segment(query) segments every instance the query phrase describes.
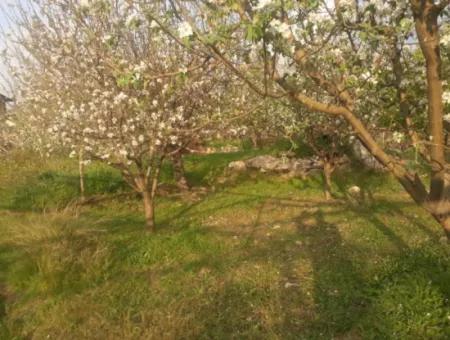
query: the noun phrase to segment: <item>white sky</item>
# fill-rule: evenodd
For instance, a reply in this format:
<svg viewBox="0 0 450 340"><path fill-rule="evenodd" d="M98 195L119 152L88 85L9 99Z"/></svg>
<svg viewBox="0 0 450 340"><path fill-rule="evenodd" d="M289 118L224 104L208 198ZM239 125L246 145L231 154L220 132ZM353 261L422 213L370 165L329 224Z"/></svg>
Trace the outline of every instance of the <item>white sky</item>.
<svg viewBox="0 0 450 340"><path fill-rule="evenodd" d="M5 10L9 12L14 11L14 6L24 2L27 0L0 0L0 26L2 30L8 31L11 27L5 15ZM7 95L11 95L7 85L0 76L0 92ZM7 70L5 66L0 59L0 75L7 75ZM0 51L4 49L6 43L3 41L3 37L0 37Z"/></svg>
<svg viewBox="0 0 450 340"><path fill-rule="evenodd" d="M2 12L0 12L0 26L4 27L5 25L5 21L4 16ZM5 66L3 65L1 61L0 62L0 74L5 74L6 70ZM0 92L3 92L3 88L5 84L1 83L4 81L0 78ZM0 41L0 49L1 51L4 47L4 43L1 39Z"/></svg>

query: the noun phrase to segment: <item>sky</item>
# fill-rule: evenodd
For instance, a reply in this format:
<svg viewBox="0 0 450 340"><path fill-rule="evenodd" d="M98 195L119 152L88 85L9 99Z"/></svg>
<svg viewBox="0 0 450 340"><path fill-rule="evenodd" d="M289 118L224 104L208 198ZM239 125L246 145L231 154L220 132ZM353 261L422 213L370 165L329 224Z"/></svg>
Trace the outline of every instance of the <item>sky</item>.
<svg viewBox="0 0 450 340"><path fill-rule="evenodd" d="M26 2L23 0L0 0L0 26L2 30L7 30L11 29L11 24L9 23L5 14L5 10L9 12L14 11L14 6L9 5L16 5ZM0 79L0 93L3 93L7 95L11 95L8 89L5 89L6 85L1 76ZM0 59L0 74L4 75L7 74L7 70L5 66ZM4 37L0 37L0 51L4 49L5 45Z"/></svg>
<svg viewBox="0 0 450 340"><path fill-rule="evenodd" d="M0 13L0 26L3 27L6 25L4 15L1 11ZM3 65L0 60L0 73L3 74L4 74L6 70L5 69L4 65ZM4 44L3 40L0 40L0 50L4 48ZM2 91L1 88L2 88L4 84L2 84L2 80L0 78L0 91Z"/></svg>

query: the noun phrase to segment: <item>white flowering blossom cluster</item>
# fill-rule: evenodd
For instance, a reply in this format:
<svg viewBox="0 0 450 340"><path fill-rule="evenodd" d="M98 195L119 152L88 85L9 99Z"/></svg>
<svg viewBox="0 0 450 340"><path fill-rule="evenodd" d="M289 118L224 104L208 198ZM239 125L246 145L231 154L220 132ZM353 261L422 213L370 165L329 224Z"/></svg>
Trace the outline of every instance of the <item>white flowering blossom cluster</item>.
<svg viewBox="0 0 450 340"><path fill-rule="evenodd" d="M136 18L136 8L111 8L110 17L86 14L93 23L84 30L76 31L71 28L79 24L77 17L80 13L75 8L73 13L66 13L67 19L59 28L59 37L51 29L31 30L28 39L22 43L34 51L38 60L34 60L32 78L27 80L27 91L21 101L37 110L36 114L52 119L45 132L56 136L65 144L76 150L82 145L88 155L115 163L130 163L143 157L150 152L158 154L183 145L192 135L199 139L206 130L203 126L210 126L216 114L217 99L224 90L219 79L223 75L210 64L194 58L178 47L170 44L163 35L153 32L147 36L147 27L138 30L135 40L126 34L128 22ZM114 31L99 29L101 21L122 22ZM40 71L44 65L52 70L45 79L41 79ZM79 2L82 8L93 6L95 1ZM88 35L87 28L95 30L95 39ZM195 63L201 65L190 72L188 65ZM187 31L187 24L179 28ZM114 50L109 44L114 41Z"/></svg>
<svg viewBox="0 0 450 340"><path fill-rule="evenodd" d="M179 25L178 29L178 33L181 38L189 37L193 35L193 30L191 26L188 22L183 22Z"/></svg>
<svg viewBox="0 0 450 340"><path fill-rule="evenodd" d="M262 72L286 79L290 87L298 89L305 95L325 103L339 103L342 99L336 98L336 94L346 92L346 98L352 98L352 108L370 129L385 128L386 116L393 114L392 107L397 99L396 90L403 90L408 97L411 112L425 119L423 113L426 109L426 101L423 96L418 96L418 91L423 91L423 63L418 56L419 50L410 42L415 40L413 19L408 1L388 2L379 0L355 1L320 2L311 7L292 1L283 2L273 1L257 1L247 22L242 15L242 40L249 42L241 46L241 50L247 50L250 66L243 57L241 70L245 75L249 69L255 70L255 65L259 65ZM231 61L239 57L234 48L224 49L224 54ZM409 72L393 71L394 52L398 50L398 67ZM233 33L229 41L234 40L238 34L233 21ZM342 25L349 28L344 30L336 29ZM252 28L249 35L249 24Z"/></svg>
<svg viewBox="0 0 450 340"><path fill-rule="evenodd" d="M392 136L393 141L399 144L403 142L405 138L405 134L401 132L395 131Z"/></svg>
<svg viewBox="0 0 450 340"><path fill-rule="evenodd" d="M120 1L116 5L110 1L79 1L79 6L63 11L59 5L60 1L48 1L40 19L34 17L32 26L26 26L26 38L20 42L22 48L32 52L32 57L23 69L16 71L23 89L18 106L28 113L29 124L39 128L45 139L46 152L62 147L68 148L72 157L82 150L85 158L101 160L120 169L128 183L139 192L151 192L152 181L156 178L163 159L178 150L209 137L219 125L216 120L223 115L219 108L221 98L226 90L228 74L207 59L200 56L193 56L179 46L173 44L154 26L141 20L137 7ZM50 18L59 24L48 27L44 22ZM186 35L191 34L187 25L180 27Z"/></svg>
<svg viewBox="0 0 450 340"><path fill-rule="evenodd" d="M450 91L444 91L443 95L443 99L444 103L449 104L450 104Z"/></svg>
<svg viewBox="0 0 450 340"><path fill-rule="evenodd" d="M316 98L321 98L326 102L331 101L334 94L329 92L330 86L323 88L323 84L342 82L339 86L347 89L351 96L355 98L354 103L361 111L369 111L369 116L378 115L380 111L370 109L366 99L371 98L376 99L387 94L379 91L379 87L386 82L391 82L392 72L392 36L375 30L368 35L362 30L335 30L342 20L350 27L362 25L394 25L398 30L396 37L398 46L403 46L401 60L405 67L414 69L411 64L415 63L417 50L411 50L407 44L415 27L409 15L408 2L402 1L395 4L377 0L360 1L341 1L320 3L305 10L305 5L294 2L260 1L253 3L253 11L260 14L250 14L251 19L243 25L242 40L251 39L248 45L242 44L242 49L247 49L252 68L258 63L268 74L276 74L281 77L290 77L296 80L296 87L302 88L306 95ZM413 87L418 78L415 76L402 80L402 86ZM239 58L234 48L223 51L231 61ZM321 80L313 77L320 86L311 86L308 75L321 73ZM235 29L233 20L233 33L230 39L235 39L239 33ZM251 34L248 33L248 25L252 26ZM206 32L212 31L214 27L207 27ZM361 117L366 117L367 112L361 112ZM242 65L244 72L250 67ZM314 57L302 58L301 55ZM259 30L263 32L258 34L254 34ZM370 120L378 120L375 116ZM417 106L419 111L424 108ZM200 12L208 10L200 9Z"/></svg>

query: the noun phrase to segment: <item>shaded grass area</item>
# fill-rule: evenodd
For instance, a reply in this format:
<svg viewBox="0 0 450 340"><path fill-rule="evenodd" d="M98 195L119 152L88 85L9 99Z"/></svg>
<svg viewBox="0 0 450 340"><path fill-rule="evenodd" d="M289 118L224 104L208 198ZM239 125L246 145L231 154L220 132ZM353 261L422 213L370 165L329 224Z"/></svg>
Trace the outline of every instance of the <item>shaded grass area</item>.
<svg viewBox="0 0 450 340"><path fill-rule="evenodd" d="M1 176L2 200L0 219L0 339L164 339L168 338L217 339L445 339L450 331L450 256L448 248L440 243L441 230L405 196L389 176L367 172L343 171L337 174L333 189L337 199L327 202L323 200L321 175L314 175L305 180L280 178L259 174L244 174L200 197L160 198L157 205L158 232L152 236L144 232L140 202L133 200L113 201L75 213L71 211L43 211L42 207L57 207L62 196L67 202L77 196L76 183L69 178L76 177L76 164L55 160L23 166L16 160L14 164L5 166ZM252 156L255 150L232 154L187 157L188 177L194 185L214 185L230 161ZM101 178L89 189L93 194L127 190L115 172L94 164L87 173L92 179ZM367 192L365 201L351 201L345 190L356 183ZM170 166L165 169L166 181L170 181ZM29 191L23 194L25 182Z"/></svg>
<svg viewBox="0 0 450 340"><path fill-rule="evenodd" d="M42 159L27 153L19 153L12 159L2 160L3 168L0 169L0 208L17 211L39 211L57 209L61 209L80 196L78 167L77 161L65 158ZM206 155L189 155L185 156L186 177L193 186L207 186L215 183L216 179L222 175L228 164L232 161L267 153L275 153L285 145L258 150L251 150L232 153L222 153ZM85 192L87 196L125 192L130 191L129 187L123 180L119 171L99 162L94 162L86 167L85 182ZM171 162L165 162L163 166L160 178L160 183L174 183L173 171Z"/></svg>

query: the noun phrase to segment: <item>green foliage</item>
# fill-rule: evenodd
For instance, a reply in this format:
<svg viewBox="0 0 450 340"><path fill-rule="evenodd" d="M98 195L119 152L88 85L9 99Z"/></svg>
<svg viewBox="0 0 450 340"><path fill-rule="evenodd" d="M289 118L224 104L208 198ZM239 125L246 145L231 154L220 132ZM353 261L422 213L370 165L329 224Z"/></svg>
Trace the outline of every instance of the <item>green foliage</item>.
<svg viewBox="0 0 450 340"><path fill-rule="evenodd" d="M262 38L263 34L263 31L261 27L260 23L250 23L246 25L246 39L250 41L258 41Z"/></svg>

